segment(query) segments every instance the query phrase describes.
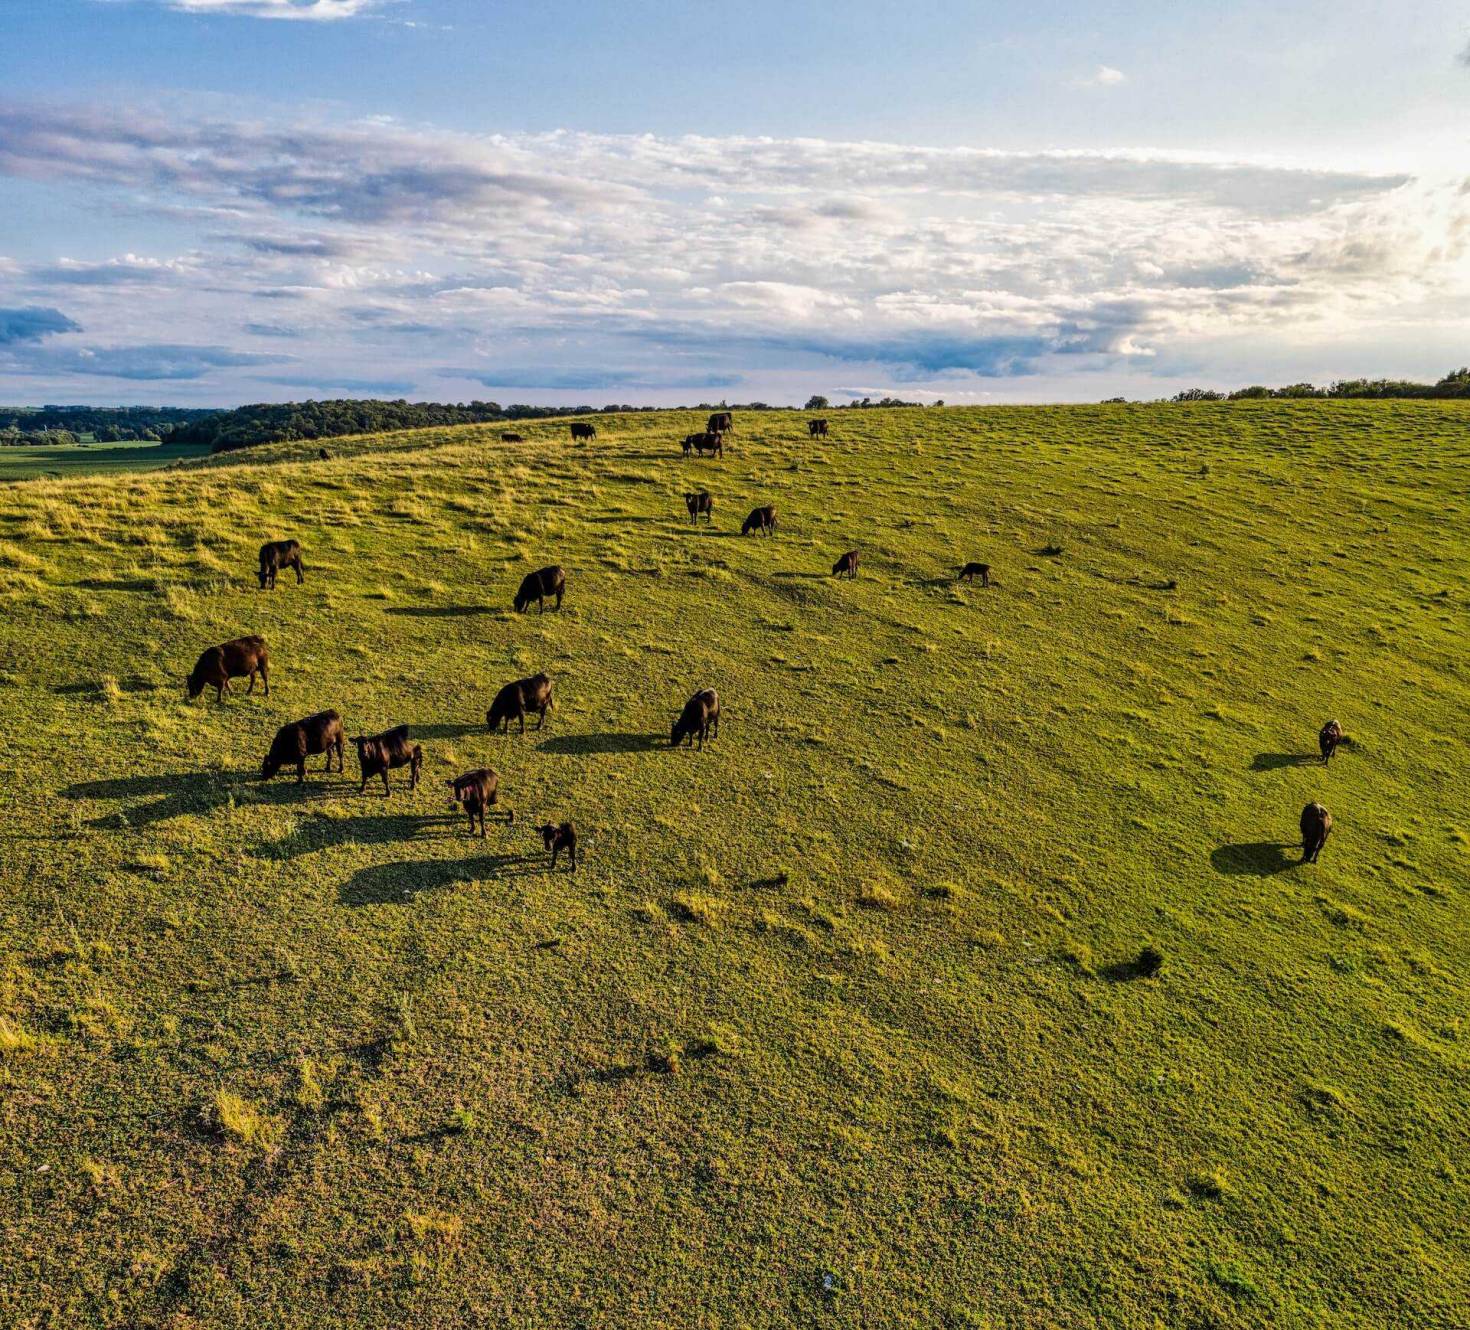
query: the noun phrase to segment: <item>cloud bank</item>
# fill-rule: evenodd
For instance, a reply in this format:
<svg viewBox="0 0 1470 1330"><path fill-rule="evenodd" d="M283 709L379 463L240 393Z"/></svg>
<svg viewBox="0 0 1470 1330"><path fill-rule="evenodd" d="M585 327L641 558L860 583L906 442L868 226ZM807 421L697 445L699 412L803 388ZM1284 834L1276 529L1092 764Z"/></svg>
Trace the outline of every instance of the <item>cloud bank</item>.
<svg viewBox="0 0 1470 1330"><path fill-rule="evenodd" d="M1025 152L801 139L618 136L575 133L469 135L387 121L273 123L34 103L0 107L0 175L194 235L187 253L56 255L47 263L0 267L0 376L59 389L74 375L191 381L225 401L249 397L249 366L291 361L280 387L390 386L440 398L493 387L560 401L568 394L657 402L727 390L783 401L848 380L913 385L958 400L1022 381L1085 381L1091 396L1107 376L1161 376L1195 370L1224 345L1261 378L1304 346L1388 339L1405 326L1454 324L1467 290L1467 197L1456 183L1165 151Z"/></svg>

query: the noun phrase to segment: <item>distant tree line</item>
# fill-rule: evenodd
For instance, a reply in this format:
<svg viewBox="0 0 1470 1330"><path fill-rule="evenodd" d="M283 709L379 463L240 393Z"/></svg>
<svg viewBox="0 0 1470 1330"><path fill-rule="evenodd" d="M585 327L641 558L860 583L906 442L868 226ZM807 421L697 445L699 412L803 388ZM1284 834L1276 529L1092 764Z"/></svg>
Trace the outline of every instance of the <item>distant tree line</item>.
<svg viewBox="0 0 1470 1330"><path fill-rule="evenodd" d="M160 407L105 407L46 405L39 408L0 407L0 446L24 444L28 446L74 444L84 435L90 435L96 442L161 441L181 427L217 413L213 409Z"/></svg>
<svg viewBox="0 0 1470 1330"><path fill-rule="evenodd" d="M1219 401L1322 398L1327 399L1438 399L1470 398L1470 367L1461 367L1432 384L1403 380L1381 379L1363 379L1339 380L1326 387L1303 383L1274 388L1256 385L1226 393L1194 387L1177 394L1171 400L1177 403Z"/></svg>
<svg viewBox="0 0 1470 1330"><path fill-rule="evenodd" d="M172 433L171 442L207 447L217 453L281 441L325 439L347 435L460 424L530 419L633 409L629 407L545 407L477 401L457 404L417 403L402 400L345 399L289 403L248 405L217 413Z"/></svg>

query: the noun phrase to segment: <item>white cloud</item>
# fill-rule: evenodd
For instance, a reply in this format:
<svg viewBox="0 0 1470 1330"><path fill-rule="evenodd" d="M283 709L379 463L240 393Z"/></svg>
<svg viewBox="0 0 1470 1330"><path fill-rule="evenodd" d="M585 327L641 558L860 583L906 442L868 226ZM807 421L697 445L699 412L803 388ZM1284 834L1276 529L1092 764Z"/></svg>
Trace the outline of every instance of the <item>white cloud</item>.
<svg viewBox="0 0 1470 1330"><path fill-rule="evenodd" d="M1024 152L820 140L555 134L469 135L383 122L277 124L181 118L165 121L135 112L23 104L0 113L0 175L79 189L94 207L113 200L196 232L186 255L0 266L0 305L57 310L82 329L105 330L108 356L50 355L52 373L188 371L212 382L239 382L227 352L259 345L257 328L290 326L293 352L335 380L424 381L442 366L503 379L499 366L534 367L541 384L591 383L590 365L613 364L627 385L692 383L743 372L754 387L805 372L831 380L833 360L873 366L856 380L934 381L953 397L957 381L1124 366L1163 374L1204 346L1253 337L1264 365L1304 339L1363 341L1409 319L1452 321L1470 291L1470 197L1451 184L1168 151ZM14 343L11 373L42 372L35 342ZM130 299L129 287L166 282L168 301ZM136 364L120 353L127 344L156 348ZM191 360L178 348L211 347Z"/></svg>
<svg viewBox="0 0 1470 1330"><path fill-rule="evenodd" d="M1128 82L1128 77L1122 70L1106 65L1098 64L1092 74L1078 81L1080 86L1102 88L1115 87Z"/></svg>
<svg viewBox="0 0 1470 1330"><path fill-rule="evenodd" d="M383 0L160 0L170 9L185 13L229 15L285 20L318 21L334 21L360 16L379 6Z"/></svg>

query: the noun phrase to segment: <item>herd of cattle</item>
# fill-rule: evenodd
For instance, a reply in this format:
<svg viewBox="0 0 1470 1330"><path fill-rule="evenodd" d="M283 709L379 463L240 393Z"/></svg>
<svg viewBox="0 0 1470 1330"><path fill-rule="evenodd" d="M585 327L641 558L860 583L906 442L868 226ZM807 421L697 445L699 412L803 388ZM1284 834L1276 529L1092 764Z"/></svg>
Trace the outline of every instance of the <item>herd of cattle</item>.
<svg viewBox="0 0 1470 1330"><path fill-rule="evenodd" d="M344 772L345 733L338 711L327 710L280 727L261 766L261 780L269 780L284 768L295 767L298 782L305 781L307 757L325 755L328 773L335 755L338 772ZM269 697L269 652L263 637L250 634L204 650L189 677L186 693L191 701L212 686L220 703L233 678L249 678L248 696L258 680ZM391 793L389 771L408 766L411 791L418 787L423 749L410 741L408 725L400 725L375 735L351 737L357 753L361 794L374 777L382 779L385 798ZM553 681L544 673L506 683L497 693L485 715L488 731L509 733L510 722L518 720L523 735L527 715L535 713L539 731L553 705ZM485 814L500 802L499 776L493 769L479 768L447 781L451 805L466 813L470 833L486 837ZM719 733L720 701L715 688L703 688L691 696L670 728L670 747L685 743L700 748ZM561 609L567 581L565 569L555 564L525 575L512 601L516 613L525 613L534 601L542 613L548 599ZM294 539L268 542L259 549L259 588L274 589L280 570L294 570L298 584L304 582L302 546ZM1315 863L1333 826L1326 807L1313 801L1303 809L1300 820L1303 863ZM705 431L685 437L682 451L723 457L724 437L734 431L729 411L711 413ZM573 824L565 821L536 827L554 869L561 851L567 851L571 871L577 864L577 836ZM742 525L742 534L774 535L778 522L773 504L755 507ZM1341 725L1334 718L1319 731L1320 759L1327 764L1345 737ZM690 520L712 522L713 501L707 490L684 495ZM991 586L989 564L969 561L958 571L958 580ZM832 566L833 577L856 578L861 554L855 549L844 552ZM579 421L569 424L573 440L596 438L595 426ZM816 418L807 422L811 437L827 436L828 421ZM515 824L515 811L505 809L506 826ZM502 433L503 441L522 442L521 435Z"/></svg>

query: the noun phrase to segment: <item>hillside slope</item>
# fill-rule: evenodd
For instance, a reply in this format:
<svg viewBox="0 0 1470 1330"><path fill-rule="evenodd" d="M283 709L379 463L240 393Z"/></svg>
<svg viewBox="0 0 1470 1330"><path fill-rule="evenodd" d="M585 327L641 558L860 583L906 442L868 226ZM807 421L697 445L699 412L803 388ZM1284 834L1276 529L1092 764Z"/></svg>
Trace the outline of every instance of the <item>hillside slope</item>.
<svg viewBox="0 0 1470 1330"><path fill-rule="evenodd" d="M1447 1326L1470 1304L1463 1226L1470 781L1464 757L1470 410L1454 403L1246 404L834 413L831 440L808 443L799 413L742 418L724 462L681 459L678 416L600 418L594 445L568 445L565 423L518 426L526 445L502 445L494 425L334 444L325 463L291 445L161 475L21 483L0 493L0 691L9 721L1 776L0 1203L9 1217L0 1322L56 1326ZM427 752L423 787L357 795L357 776L255 779L276 726L331 706L355 735L407 722ZM182 680L204 646L248 631L270 641L273 691L186 704ZM557 683L545 731L490 736L482 721L495 686L541 668ZM470 840L443 781L479 764L497 768L518 822ZM711 683L724 698L722 734L702 752L667 750L668 727L686 696ZM562 612L515 616L509 601L524 572L553 561L570 575ZM284 534L303 540L308 581L255 590L255 547ZM569 816L583 833L584 864L552 876L531 828ZM1295 866L1296 816L1315 797L1337 818L1319 864ZM1324 769L1315 762L1316 728L1335 715L1355 742ZM778 505L778 535L740 539L739 522L756 501ZM713 528L690 527L680 496L696 483L714 495ZM952 581L969 558L993 565L991 589ZM851 546L864 554L857 582L826 575ZM1147 943L1165 958L1155 979L1130 965Z"/></svg>

